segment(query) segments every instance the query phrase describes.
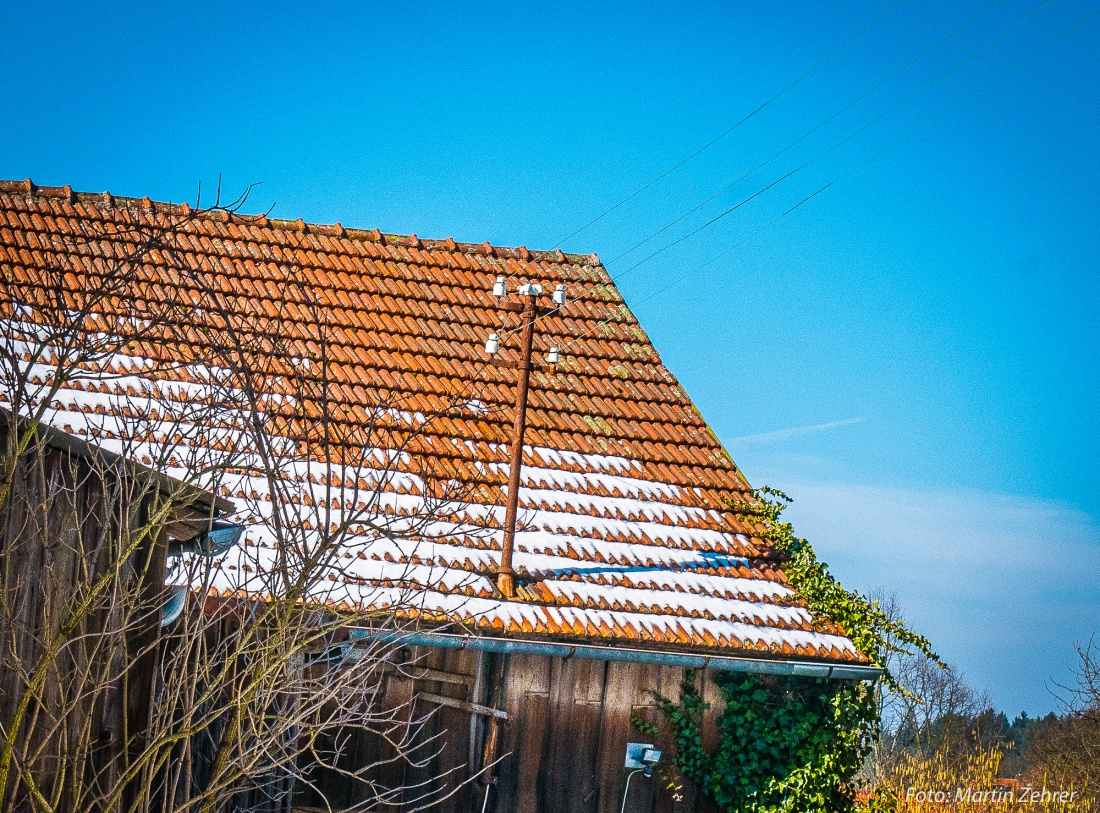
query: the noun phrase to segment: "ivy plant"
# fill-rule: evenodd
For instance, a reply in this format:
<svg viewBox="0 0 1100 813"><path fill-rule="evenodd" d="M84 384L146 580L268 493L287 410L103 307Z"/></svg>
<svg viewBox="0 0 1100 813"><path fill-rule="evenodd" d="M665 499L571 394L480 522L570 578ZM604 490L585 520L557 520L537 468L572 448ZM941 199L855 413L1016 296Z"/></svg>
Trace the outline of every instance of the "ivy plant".
<svg viewBox="0 0 1100 813"><path fill-rule="evenodd" d="M804 602L818 626L828 619L840 626L859 652L866 656L870 663L883 669L883 679L892 691L905 692L887 668L887 656L891 653L920 653L942 667L943 663L933 650L927 638L908 628L901 620L892 618L880 609L878 603L845 588L832 576L826 563L819 560L809 542L795 535L791 524L782 520L782 513L791 499L781 491L768 487L752 490L750 499L729 500L729 504L743 518L755 526L758 538L767 543L775 553L783 572L795 593L794 600Z"/></svg>
<svg viewBox="0 0 1100 813"><path fill-rule="evenodd" d="M676 745L676 766L724 811L752 811L756 813L787 811L839 811L851 809L853 802L851 781L869 750L877 721L877 707L872 686L866 682L720 672L716 679L725 706L718 720L720 743L713 753L704 748L701 732L703 716L709 705L701 697L693 670L686 671L678 703L659 697L657 703L671 728Z"/></svg>
<svg viewBox="0 0 1100 813"><path fill-rule="evenodd" d="M873 682L794 676L718 673L715 678L724 706L717 720L719 742L713 751L703 746L702 723L709 705L700 693L694 671L686 671L678 701L654 695L675 742L675 766L727 813L804 813L808 811L839 813L856 809L852 782L878 733L878 706ZM870 663L883 669L882 679L892 691L905 691L886 668L889 652L920 653L942 665L927 639L882 611L877 603L840 585L806 540L798 537L780 515L790 500L779 490L763 488L729 505L754 527L756 535L771 547L794 592L794 601L803 601L819 629L829 622L838 625Z"/></svg>

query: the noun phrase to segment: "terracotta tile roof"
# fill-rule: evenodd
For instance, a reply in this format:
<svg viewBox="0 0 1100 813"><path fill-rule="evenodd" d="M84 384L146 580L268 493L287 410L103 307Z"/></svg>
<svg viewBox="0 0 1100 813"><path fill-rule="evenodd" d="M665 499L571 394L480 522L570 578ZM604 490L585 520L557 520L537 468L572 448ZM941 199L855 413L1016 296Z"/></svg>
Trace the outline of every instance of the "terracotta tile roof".
<svg viewBox="0 0 1100 813"><path fill-rule="evenodd" d="M346 553L346 566L331 576L347 603L381 607L402 601L413 615L499 632L572 636L735 654L863 662L837 627L812 620L752 532L728 509L727 498L747 491L746 481L650 342L596 257L381 234L376 231L215 212L196 213L177 205L35 186L28 182L0 182L0 271L16 279L33 279L48 268L92 270L131 252L143 233L171 227L171 239L141 259L140 297L194 296L193 307L204 305L180 268L202 273L259 338L276 322L287 340L280 363L287 377L316 370L316 324L326 326L334 414L347 427L379 421L377 393L386 392L391 432L403 431L399 472L387 481L377 505L394 516L413 516L426 498L415 468L427 459L436 475L469 485L448 532L409 540L381 539ZM499 559L515 372L485 364L484 337L517 319L500 311L490 291L499 274L547 286L566 283L572 297L567 307L540 320L535 341L539 357L552 345L569 346L557 368L533 373L514 565L521 578L520 596L508 602L495 591L491 575ZM118 355L104 375L65 385L55 398L52 425L105 442L123 431L120 416L148 409L149 377L156 378L156 397L181 404L207 374L202 333L180 330L170 369L163 358ZM225 560L215 588L227 595L243 589L272 554L262 531L252 534L247 556ZM203 426L183 444L209 450L230 443L227 426ZM238 500L262 499L262 487L245 471L222 493ZM149 448L168 441L152 432ZM299 294L307 282L315 302Z"/></svg>

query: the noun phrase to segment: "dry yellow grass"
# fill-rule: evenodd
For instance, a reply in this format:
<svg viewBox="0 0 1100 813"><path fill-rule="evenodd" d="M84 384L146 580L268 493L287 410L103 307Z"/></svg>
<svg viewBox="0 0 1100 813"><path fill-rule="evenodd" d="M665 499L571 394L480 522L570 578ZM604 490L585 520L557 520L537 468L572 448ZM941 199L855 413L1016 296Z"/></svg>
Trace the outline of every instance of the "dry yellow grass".
<svg viewBox="0 0 1100 813"><path fill-rule="evenodd" d="M940 755L930 757L910 756L904 760L875 794L881 801L870 810L895 810L900 813L1020 813L1094 813L1095 809L1091 801L1086 798L1082 788L1046 786L1041 782L999 780L997 775L1002 755L998 749L993 748L950 760ZM883 803L890 798L896 799L896 807Z"/></svg>

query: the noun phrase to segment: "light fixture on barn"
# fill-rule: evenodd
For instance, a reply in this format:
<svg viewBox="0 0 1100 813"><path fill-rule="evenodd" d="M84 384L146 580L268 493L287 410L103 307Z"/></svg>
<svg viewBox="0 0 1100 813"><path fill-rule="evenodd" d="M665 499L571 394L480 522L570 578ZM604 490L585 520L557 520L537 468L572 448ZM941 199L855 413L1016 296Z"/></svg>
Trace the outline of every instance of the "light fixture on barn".
<svg viewBox="0 0 1100 813"><path fill-rule="evenodd" d="M551 296L554 308L539 307L537 300L544 290L542 284L527 282L516 288L521 301L507 300L507 288L504 277L498 277L492 291L500 299L500 309L520 314L520 359L512 361L501 360L497 355L500 348L500 333L494 332L489 333L485 346L494 366L518 370L515 403L515 412L510 454L510 463L501 558L496 575L496 586L500 593L509 598L515 597L515 574L512 563L526 421L526 417L531 370L544 365L532 361L533 342L536 323L540 317L552 314L564 306L567 300L565 283L558 283ZM560 361L560 349L554 345L547 355L546 363L551 368Z"/></svg>
<svg viewBox="0 0 1100 813"><path fill-rule="evenodd" d="M638 773L642 773L646 778L651 777L655 766L659 763L663 755L661 750L655 748L652 744L642 743L627 743L624 768L632 769L627 778L622 800L621 813L625 813L627 799L629 792L631 779Z"/></svg>

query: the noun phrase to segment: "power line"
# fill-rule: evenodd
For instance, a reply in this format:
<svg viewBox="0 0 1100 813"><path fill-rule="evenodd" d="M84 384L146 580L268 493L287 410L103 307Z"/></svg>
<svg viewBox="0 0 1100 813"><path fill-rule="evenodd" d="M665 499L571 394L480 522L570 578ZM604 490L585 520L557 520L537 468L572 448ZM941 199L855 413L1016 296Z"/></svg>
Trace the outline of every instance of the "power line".
<svg viewBox="0 0 1100 813"><path fill-rule="evenodd" d="M774 154L723 188L680 216L613 258L609 262L614 263L628 255L724 194L755 173L831 122L940 47L999 6L1006 0L997 0L993 4L947 35L857 97Z"/></svg>
<svg viewBox="0 0 1100 813"><path fill-rule="evenodd" d="M895 4L865 26L841 45L777 93L750 112L725 131L641 187L595 217L555 244L553 248L557 248L601 220L679 169L728 135L795 87L836 56L867 31L903 4L907 0L899 0Z"/></svg>
<svg viewBox="0 0 1100 813"><path fill-rule="evenodd" d="M1046 0L1036 8L1017 21L969 56L909 96L883 111L859 128L814 157L762 187L696 228L649 254L625 270L609 276L608 282L595 285L585 290L584 294L590 294L622 278L661 254L717 223L789 178L814 164L881 120L937 85L942 81L976 59L1055 1Z"/></svg>
<svg viewBox="0 0 1100 813"><path fill-rule="evenodd" d="M1081 28L1100 14L1098 9L1075 25L1050 41L1037 51L985 85L931 117L878 151L827 183L730 247L682 275L661 288L635 303L635 307L651 300L727 255L834 185L863 167L913 135L996 85L1037 58L1063 39ZM607 319L600 322L562 346L562 350L590 334L597 329L616 320Z"/></svg>
<svg viewBox="0 0 1100 813"><path fill-rule="evenodd" d="M903 4L907 0L899 0L895 4L865 26L836 49L772 97L752 111L724 132L641 188L611 207L555 245L556 248L672 173L713 145L768 106L833 58L868 30ZM871 89L857 99L774 156L768 162L781 154L849 108L951 38L1004 1L998 1L980 14ZM764 165L763 163L755 169L670 224L615 259L619 259L681 220L702 206L719 196ZM520 330L522 326L501 332L502 339ZM549 312L536 317L536 321L557 312L558 308L554 308ZM588 289L585 294L606 286L605 284ZM579 280L583 282L585 275ZM620 274L611 279L617 279Z"/></svg>
<svg viewBox="0 0 1100 813"><path fill-rule="evenodd" d="M626 269L609 277L609 281L591 286L578 296L582 297L601 289L606 289L613 283L673 247L687 240L736 211L740 208L799 172L813 164L863 132L885 117L924 93L984 53L1055 1L1046 0L1044 2L1004 31L966 58L930 82L901 101L891 106L845 137L811 159L789 171L709 220L702 225L653 252ZM846 109L898 74L946 41L1000 4L1004 0L999 1L924 52L891 75L843 109L829 119L834 118ZM509 330L502 331L501 338L506 338L521 329L521 325ZM536 317L536 322L557 312L560 308L555 308ZM775 155L780 154L806 136L805 135ZM733 186L749 174L756 171L754 170L731 184L727 189ZM802 201L795 208L806 201ZM821 125L813 129L819 129ZM788 212L779 217L785 216Z"/></svg>
<svg viewBox="0 0 1100 813"><path fill-rule="evenodd" d="M987 51L1055 1L1047 0L959 63L901 101L888 108L848 135L811 159L791 170L691 231L653 252L624 270L611 277L612 280L620 279L666 251L694 236L723 219L765 192L815 163L875 124L944 80Z"/></svg>
<svg viewBox="0 0 1100 813"><path fill-rule="evenodd" d="M716 198L720 196L788 150L853 106L920 60L997 7L1006 0L998 0L995 3L943 38L861 95L791 143L762 163L727 186L722 190L712 196L631 248L614 258L610 262L620 259L682 220ZM665 173L666 176L687 161L734 129L780 95L788 90L838 53L855 39L899 6L900 1L877 18L827 57L812 68L805 74L755 111L729 130L707 145L680 164ZM779 183L841 145L875 122L907 102L920 93L928 89L930 85L910 98L888 110L856 132L850 135L842 141L834 145L830 149L793 171L783 176L739 203L719 216L719 219L730 213ZM708 223L672 244L668 245L622 272L618 274L611 276L609 282L613 282L674 245L686 239L712 223ZM1050 0L1038 9L1004 34L985 47L987 49L998 40L1009 33L1044 7L1054 0ZM609 283L602 283L584 290L581 296L591 293L602 288L606 288ZM501 339L505 338L521 329L521 326L502 332ZM934 84L964 65L965 61L932 83ZM556 313L559 308L555 308L548 313L536 317L536 321ZM634 194L639 193L658 181L663 175ZM606 214L622 205L628 198L605 212ZM588 275L583 275L578 282L583 282ZM980 51L969 58L972 59L982 52ZM578 233L588 226L586 226L574 233ZM593 219L589 225L595 222Z"/></svg>
<svg viewBox="0 0 1100 813"><path fill-rule="evenodd" d="M1013 73L1032 61L1059 41L1083 26L1099 14L1098 10L1050 42L1026 59L1018 63L996 79L917 126L879 151L826 184L724 251L674 280L635 304L640 305L647 302L722 258L777 222L783 219L824 191L880 156L917 132L1003 80ZM826 154L893 111L962 67L998 42L1052 2L1048 0L975 53L903 101L895 105L822 154ZM603 326L611 323L615 319L604 319L560 347L563 350ZM606 288L615 280L637 267L640 263L623 272L611 277L609 281L591 287L579 296L584 296L602 288ZM501 340L521 329L521 325L501 332ZM547 313L536 317L536 321L551 315L560 309L556 308ZM750 197L755 197L775 185L777 180ZM475 377L488 364L486 360L474 373ZM719 216L724 216L746 202L741 203ZM783 176L780 181L790 176L793 172Z"/></svg>

